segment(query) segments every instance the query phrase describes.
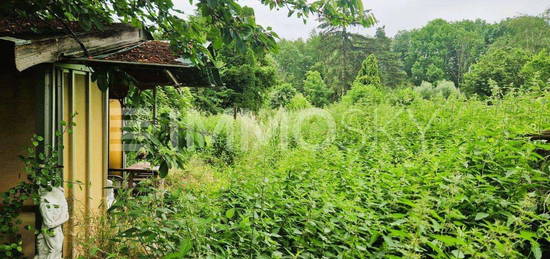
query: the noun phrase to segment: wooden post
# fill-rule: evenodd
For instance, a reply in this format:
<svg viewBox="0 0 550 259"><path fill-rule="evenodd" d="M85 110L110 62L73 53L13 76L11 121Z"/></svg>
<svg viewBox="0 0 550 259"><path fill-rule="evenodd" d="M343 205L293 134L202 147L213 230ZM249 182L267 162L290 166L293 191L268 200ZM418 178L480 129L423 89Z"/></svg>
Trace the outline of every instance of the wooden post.
<svg viewBox="0 0 550 259"><path fill-rule="evenodd" d="M157 123L157 89L156 85L153 89L153 100L154 98L153 105L153 122L155 126Z"/></svg>
<svg viewBox="0 0 550 259"><path fill-rule="evenodd" d="M86 197L85 202L85 208L86 222L89 223L89 218L92 214L91 205L91 197L92 165L92 147L91 149L92 142L91 137L92 133L92 104L91 106L92 98L91 74L87 72L84 74L85 78L85 98L86 102L85 109L86 114L85 119L86 136L85 143L86 156L85 159L86 171L85 178L86 182L85 187L85 193ZM89 224L86 224L86 231L89 231Z"/></svg>
<svg viewBox="0 0 550 259"><path fill-rule="evenodd" d="M102 92L102 106L103 106L102 110L103 114L102 119L102 148L103 152L102 157L102 162L103 184L103 200L106 205L107 189L104 188L107 186L108 174L109 149L109 115L110 117L109 108L109 90L107 89Z"/></svg>

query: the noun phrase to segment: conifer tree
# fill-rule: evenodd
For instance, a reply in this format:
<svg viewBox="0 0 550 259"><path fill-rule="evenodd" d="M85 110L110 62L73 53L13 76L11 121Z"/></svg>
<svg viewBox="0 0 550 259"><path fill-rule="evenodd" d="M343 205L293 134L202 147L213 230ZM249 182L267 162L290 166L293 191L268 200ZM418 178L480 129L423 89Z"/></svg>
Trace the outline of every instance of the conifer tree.
<svg viewBox="0 0 550 259"><path fill-rule="evenodd" d="M314 105L318 107L322 107L330 103L330 98L333 93L332 89L327 86L324 81L321 75L318 71L310 71L306 73L306 78L304 81L304 91L308 100Z"/></svg>
<svg viewBox="0 0 550 259"><path fill-rule="evenodd" d="M364 85L368 85L381 86L381 78L379 68L378 61L375 55L371 54L364 60L358 73L355 80L357 82Z"/></svg>

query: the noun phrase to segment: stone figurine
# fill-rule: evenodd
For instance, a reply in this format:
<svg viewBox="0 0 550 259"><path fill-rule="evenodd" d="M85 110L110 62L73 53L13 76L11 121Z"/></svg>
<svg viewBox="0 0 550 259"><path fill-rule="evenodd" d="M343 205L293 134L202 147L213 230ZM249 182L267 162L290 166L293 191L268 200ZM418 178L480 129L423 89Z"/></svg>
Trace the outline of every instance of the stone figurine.
<svg viewBox="0 0 550 259"><path fill-rule="evenodd" d="M62 228L62 224L69 220L68 207L63 188L59 187L55 187L50 191L41 193L39 209L43 220L43 229L47 229L38 235L38 254L34 259L62 259L62 247L64 238Z"/></svg>
<svg viewBox="0 0 550 259"><path fill-rule="evenodd" d="M106 180L106 197L107 209L109 209L115 201L115 197L113 185L113 181L109 180Z"/></svg>

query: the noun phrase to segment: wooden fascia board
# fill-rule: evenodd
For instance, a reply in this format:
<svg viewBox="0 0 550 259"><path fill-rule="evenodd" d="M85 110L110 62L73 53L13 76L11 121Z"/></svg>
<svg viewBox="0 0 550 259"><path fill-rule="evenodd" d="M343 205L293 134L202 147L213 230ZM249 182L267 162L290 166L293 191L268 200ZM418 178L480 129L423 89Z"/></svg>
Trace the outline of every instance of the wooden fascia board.
<svg viewBox="0 0 550 259"><path fill-rule="evenodd" d="M101 63L117 65L121 65L140 66L146 67L151 66L149 67L164 68L194 68L192 67L187 65L165 64L151 63L135 62L124 61L108 60L99 59L87 58L73 58L65 60L68 64L70 62L83 63Z"/></svg>
<svg viewBox="0 0 550 259"><path fill-rule="evenodd" d="M81 49L77 41L69 36L64 36L28 41L14 38L8 39L4 37L2 40L8 40L14 43L15 66L18 71L22 71L37 64L46 63L54 63L60 60L67 53L80 53ZM139 29L133 28L127 28L127 29L109 32L104 32L84 34L79 37L80 41L87 47L90 52L96 49L108 48L109 46L136 43L145 39L146 35Z"/></svg>

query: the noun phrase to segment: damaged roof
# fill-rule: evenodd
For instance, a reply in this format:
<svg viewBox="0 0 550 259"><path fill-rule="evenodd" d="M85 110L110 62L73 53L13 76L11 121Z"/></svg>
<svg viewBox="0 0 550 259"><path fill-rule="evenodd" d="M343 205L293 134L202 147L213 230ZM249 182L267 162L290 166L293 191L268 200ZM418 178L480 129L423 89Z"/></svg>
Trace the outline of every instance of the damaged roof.
<svg viewBox="0 0 550 259"><path fill-rule="evenodd" d="M149 32L126 24L112 24L104 26L103 30L95 30L85 31L75 22L67 24L77 36L78 40L70 36L64 24L54 21L46 22L31 18L25 19L0 18L0 56L6 57L4 62L10 63L18 72L39 64L60 62L65 63L83 64L93 67L116 67L126 72L135 78L139 88L149 88L159 85L192 86L198 87L211 86L210 77L211 72L205 72L196 67L188 60L178 57L170 48L170 44L165 41L155 41ZM85 55L80 43L84 45L89 54Z"/></svg>
<svg viewBox="0 0 550 259"><path fill-rule="evenodd" d="M102 59L107 60L111 60L133 62L151 63L158 64L169 64L178 65L185 64L182 58L176 57L170 47L169 43L164 41L146 41L139 44L134 47L128 48L127 50L114 53L107 55Z"/></svg>
<svg viewBox="0 0 550 259"><path fill-rule="evenodd" d="M63 23L55 20L47 22L36 18L18 17L8 17L0 19L0 40L11 43L15 49L15 61L17 69L21 71L36 64L60 61L64 59L85 58L106 61L129 62L149 64L158 64L184 66L192 66L191 62L177 57L170 48L169 43L165 41L154 41L151 35L145 31L126 24L116 23L103 26L102 30L96 29L85 31L75 22ZM78 40L74 38L70 36L66 26L77 35ZM85 46L86 51L81 47L79 41Z"/></svg>
<svg viewBox="0 0 550 259"><path fill-rule="evenodd" d="M137 82L137 86L142 89L148 89L160 85L186 86L193 87L206 87L212 85L207 76L199 69L188 60L182 58L178 58L170 48L170 44L165 41L145 40L120 48L102 52L88 57L81 57L80 53L73 56L66 56L66 61L90 65L91 67L104 66L116 66L121 70L132 76ZM127 89L122 86L120 93L112 93L112 96L124 96Z"/></svg>
<svg viewBox="0 0 550 259"><path fill-rule="evenodd" d="M82 57L82 51L64 56L71 60L110 63L122 63L148 65L166 65L172 67L192 67L193 63L189 60L181 57L177 57L170 47L170 43L167 41L153 40L146 40L126 45L107 51L97 52L88 57Z"/></svg>
<svg viewBox="0 0 550 259"><path fill-rule="evenodd" d="M84 45L90 55L96 55L102 53L110 52L136 44L143 41L152 39L149 33L141 29L133 27L127 24L123 24L119 23L106 26L101 31L97 30L93 30L86 32L81 29L77 32L73 31L76 35L76 39L70 36L68 31L58 26L59 24L55 22L42 22L30 20L22 20L0 19L0 51L4 52L3 56L10 57L10 60L5 60L6 63L10 62L19 71L23 71L33 66L44 63L53 63L63 61L67 56L76 57L84 57L85 56L80 44ZM79 28L76 24L70 23L72 27Z"/></svg>

